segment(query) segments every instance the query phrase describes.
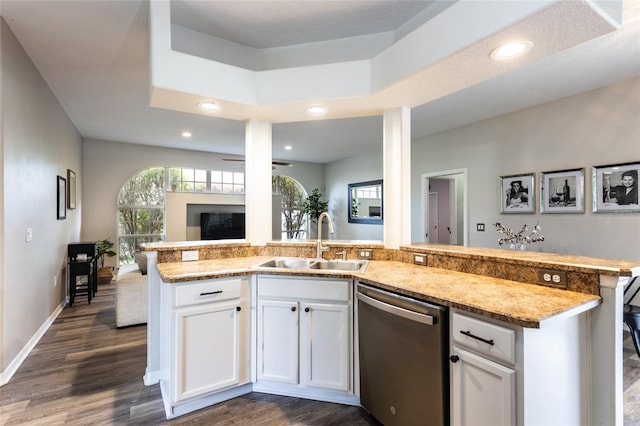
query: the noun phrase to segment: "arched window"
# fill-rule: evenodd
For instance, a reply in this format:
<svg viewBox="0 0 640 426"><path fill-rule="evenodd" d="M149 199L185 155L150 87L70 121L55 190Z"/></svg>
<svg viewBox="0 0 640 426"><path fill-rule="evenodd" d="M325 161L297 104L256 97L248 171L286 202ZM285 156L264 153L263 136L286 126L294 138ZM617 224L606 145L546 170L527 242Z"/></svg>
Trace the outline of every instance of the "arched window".
<svg viewBox="0 0 640 426"><path fill-rule="evenodd" d="M277 198L281 199L280 207L281 227L281 239L307 239L307 226L308 222L306 216L302 212L302 208L307 195L306 191L295 179L285 176L274 175L272 178L272 185L274 200L274 204Z"/></svg>
<svg viewBox="0 0 640 426"><path fill-rule="evenodd" d="M165 167L157 167L144 170L131 177L121 188L118 198L118 232L119 264L128 264L134 262L134 253L139 247L141 243L164 241L165 195Z"/></svg>

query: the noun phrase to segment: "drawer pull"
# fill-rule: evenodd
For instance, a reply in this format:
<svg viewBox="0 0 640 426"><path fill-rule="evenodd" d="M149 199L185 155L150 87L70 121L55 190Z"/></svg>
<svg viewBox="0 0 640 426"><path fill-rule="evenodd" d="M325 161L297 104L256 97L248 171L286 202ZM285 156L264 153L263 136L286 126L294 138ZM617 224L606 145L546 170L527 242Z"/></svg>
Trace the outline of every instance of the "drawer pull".
<svg viewBox="0 0 640 426"><path fill-rule="evenodd" d="M296 311L296 307L291 307L291 311L294 312Z"/></svg>
<svg viewBox="0 0 640 426"><path fill-rule="evenodd" d="M308 307L307 307L303 310L308 313L309 311L310 313L310 308Z"/></svg>
<svg viewBox="0 0 640 426"><path fill-rule="evenodd" d="M218 290L216 291L208 292L204 292L200 293L200 296L205 296L209 295L220 294L224 292L222 290Z"/></svg>
<svg viewBox="0 0 640 426"><path fill-rule="evenodd" d="M242 308L239 306L237 306L236 309L236 311L239 311L237 312L241 311Z"/></svg>
<svg viewBox="0 0 640 426"><path fill-rule="evenodd" d="M493 339L488 340L481 337L477 336L473 334L469 331L466 331L460 330L460 334L461 332L462 334L472 338L483 342L490 345L494 345L494 343Z"/></svg>

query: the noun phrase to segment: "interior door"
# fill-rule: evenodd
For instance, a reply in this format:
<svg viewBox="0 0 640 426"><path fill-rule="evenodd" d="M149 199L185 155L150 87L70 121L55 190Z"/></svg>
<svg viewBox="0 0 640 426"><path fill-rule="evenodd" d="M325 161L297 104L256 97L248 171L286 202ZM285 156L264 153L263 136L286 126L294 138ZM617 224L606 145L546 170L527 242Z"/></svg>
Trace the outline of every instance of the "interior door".
<svg viewBox="0 0 640 426"><path fill-rule="evenodd" d="M438 194L430 192L429 194L428 211L428 230L427 237L429 243L438 243L438 225L439 221L438 216Z"/></svg>

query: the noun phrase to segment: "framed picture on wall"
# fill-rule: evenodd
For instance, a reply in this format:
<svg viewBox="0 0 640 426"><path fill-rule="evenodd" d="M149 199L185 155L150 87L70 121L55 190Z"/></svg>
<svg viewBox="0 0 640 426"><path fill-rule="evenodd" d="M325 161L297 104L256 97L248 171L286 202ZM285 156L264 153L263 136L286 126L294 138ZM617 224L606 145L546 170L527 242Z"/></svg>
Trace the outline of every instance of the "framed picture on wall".
<svg viewBox="0 0 640 426"><path fill-rule="evenodd" d="M57 219L60 220L66 219L66 179L61 176L57 176Z"/></svg>
<svg viewBox="0 0 640 426"><path fill-rule="evenodd" d="M541 173L540 183L541 187L541 201L540 205L542 213L584 213L584 168L575 169L547 172Z"/></svg>
<svg viewBox="0 0 640 426"><path fill-rule="evenodd" d="M499 180L499 192L501 203L501 213L535 213L535 175L532 173L518 175L502 176Z"/></svg>
<svg viewBox="0 0 640 426"><path fill-rule="evenodd" d="M67 173L67 183L68 187L67 194L67 209L76 209L76 173L68 168Z"/></svg>
<svg viewBox="0 0 640 426"><path fill-rule="evenodd" d="M638 203L638 176L640 169L640 162L635 162L592 167L592 174L593 202L593 212L605 212L620 213L627 212L640 212L640 207Z"/></svg>

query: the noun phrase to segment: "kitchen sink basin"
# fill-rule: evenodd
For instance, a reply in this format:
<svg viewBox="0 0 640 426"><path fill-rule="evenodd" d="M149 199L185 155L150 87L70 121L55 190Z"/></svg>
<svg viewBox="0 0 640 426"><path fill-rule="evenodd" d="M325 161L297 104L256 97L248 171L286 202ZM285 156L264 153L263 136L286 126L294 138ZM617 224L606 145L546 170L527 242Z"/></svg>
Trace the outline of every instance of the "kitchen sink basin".
<svg viewBox="0 0 640 426"><path fill-rule="evenodd" d="M359 272L363 271L367 264L366 261L348 260L343 261L341 260L318 260L310 266L310 269L330 270L345 271L355 271Z"/></svg>
<svg viewBox="0 0 640 426"><path fill-rule="evenodd" d="M262 267L281 268L290 269L309 269L312 263L316 262L316 259L292 258L275 258L257 266Z"/></svg>
<svg viewBox="0 0 640 426"><path fill-rule="evenodd" d="M300 270L315 270L338 271L344 271L363 272L369 262L362 260L321 260L313 258L275 258L256 266L264 268L278 268Z"/></svg>

